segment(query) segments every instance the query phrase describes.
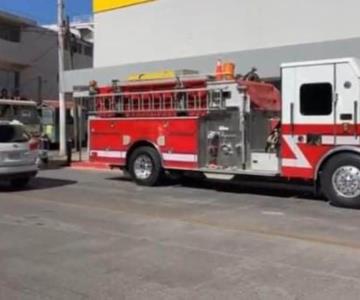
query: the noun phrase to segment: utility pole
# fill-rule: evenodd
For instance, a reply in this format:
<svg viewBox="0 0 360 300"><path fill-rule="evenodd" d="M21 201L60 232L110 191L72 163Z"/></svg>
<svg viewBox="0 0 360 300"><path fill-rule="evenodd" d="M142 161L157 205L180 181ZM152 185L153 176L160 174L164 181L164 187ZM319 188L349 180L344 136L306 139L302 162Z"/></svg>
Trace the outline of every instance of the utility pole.
<svg viewBox="0 0 360 300"><path fill-rule="evenodd" d="M66 108L64 88L64 49L65 27L64 9L65 7L64 0L57 0L58 24L58 52L59 68L58 72L59 76L59 120L59 138L60 144L59 155L66 155Z"/></svg>
<svg viewBox="0 0 360 300"><path fill-rule="evenodd" d="M38 76L38 84L37 95L37 99L38 105L40 105L41 107L43 101L42 97L43 91L42 93L43 89L43 81L42 76Z"/></svg>

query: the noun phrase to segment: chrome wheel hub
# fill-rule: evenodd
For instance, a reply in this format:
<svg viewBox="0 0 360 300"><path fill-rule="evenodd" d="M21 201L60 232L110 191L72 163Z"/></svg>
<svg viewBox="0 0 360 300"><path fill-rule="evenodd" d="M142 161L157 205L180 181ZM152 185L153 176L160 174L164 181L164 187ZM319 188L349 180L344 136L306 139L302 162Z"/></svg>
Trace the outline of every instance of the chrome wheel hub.
<svg viewBox="0 0 360 300"><path fill-rule="evenodd" d="M151 158L146 155L139 155L141 156L137 157L134 163L134 170L135 176L139 179L145 180L149 178L151 175L153 171L153 163L151 159Z"/></svg>
<svg viewBox="0 0 360 300"><path fill-rule="evenodd" d="M335 171L332 178L332 183L335 190L337 194L343 197L348 198L354 198L360 196L360 171L357 167L351 166L342 166Z"/></svg>

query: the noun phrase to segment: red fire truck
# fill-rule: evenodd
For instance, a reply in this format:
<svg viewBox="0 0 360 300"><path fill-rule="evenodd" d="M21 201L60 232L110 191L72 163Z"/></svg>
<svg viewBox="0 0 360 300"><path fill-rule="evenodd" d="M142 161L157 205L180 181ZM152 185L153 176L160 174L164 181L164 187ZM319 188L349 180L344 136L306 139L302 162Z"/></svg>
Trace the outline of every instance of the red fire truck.
<svg viewBox="0 0 360 300"><path fill-rule="evenodd" d="M349 207L360 207L360 147L359 108L360 86L360 62L352 58L281 64L282 93L271 84L260 81L254 72L241 77L228 74L212 76L193 74L176 74L162 79L143 76L124 82L114 81L108 86L99 87L93 82L88 96L81 92L81 100L87 103L88 108L93 114L89 121L89 156L91 161L107 163L113 167L127 170L138 184L150 186L158 184L165 173L186 171L199 172L210 178L232 179L241 175L278 178L289 180L302 180L312 182L333 204Z"/></svg>

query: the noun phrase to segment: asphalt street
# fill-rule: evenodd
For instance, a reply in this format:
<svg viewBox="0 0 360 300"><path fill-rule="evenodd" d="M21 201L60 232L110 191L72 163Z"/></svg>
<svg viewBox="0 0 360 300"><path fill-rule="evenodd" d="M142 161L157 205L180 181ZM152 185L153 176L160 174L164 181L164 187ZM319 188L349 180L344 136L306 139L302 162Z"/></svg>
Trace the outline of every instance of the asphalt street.
<svg viewBox="0 0 360 300"><path fill-rule="evenodd" d="M41 171L28 190L18 191L12 190L5 184L0 184L0 299L157 299L271 299L360 299L360 211L335 208L321 199L314 198L308 189L284 184L248 183L240 185L189 180L180 184L169 184L154 188L139 187L115 171L109 172L81 171L62 169Z"/></svg>

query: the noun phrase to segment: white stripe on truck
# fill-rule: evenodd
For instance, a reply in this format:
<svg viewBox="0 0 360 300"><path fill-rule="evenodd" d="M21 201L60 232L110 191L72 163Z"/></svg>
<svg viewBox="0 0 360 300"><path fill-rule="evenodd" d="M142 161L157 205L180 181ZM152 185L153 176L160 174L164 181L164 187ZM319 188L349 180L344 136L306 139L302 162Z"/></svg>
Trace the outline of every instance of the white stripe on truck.
<svg viewBox="0 0 360 300"><path fill-rule="evenodd" d="M167 161L180 162L197 162L198 160L198 156L193 154L189 154L167 153L162 153L163 160ZM105 158L122 158L122 159L126 158L126 152L124 151L90 151L90 156L95 156Z"/></svg>

